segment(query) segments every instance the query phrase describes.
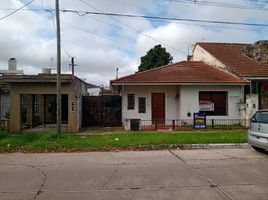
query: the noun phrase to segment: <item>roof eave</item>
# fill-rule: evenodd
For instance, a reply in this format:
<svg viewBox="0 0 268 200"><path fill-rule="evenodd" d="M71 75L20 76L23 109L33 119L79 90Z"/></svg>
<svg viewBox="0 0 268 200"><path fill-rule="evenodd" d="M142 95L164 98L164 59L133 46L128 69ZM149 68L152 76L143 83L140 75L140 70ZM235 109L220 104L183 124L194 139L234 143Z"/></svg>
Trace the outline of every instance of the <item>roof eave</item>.
<svg viewBox="0 0 268 200"><path fill-rule="evenodd" d="M248 76L243 76L243 79L248 80L268 80L268 77L262 77L254 76L256 77L252 76L254 77Z"/></svg>
<svg viewBox="0 0 268 200"><path fill-rule="evenodd" d="M243 82L239 83L231 82L221 82L217 83L209 82L202 83L192 82L187 83L187 82L180 83L180 82L169 83L153 82L126 82L122 83L122 82L120 83L113 83L111 84L115 86L126 85L142 85L146 86L155 85L164 85L162 86L168 85L166 86L173 85L204 85L247 85L250 83L248 82Z"/></svg>

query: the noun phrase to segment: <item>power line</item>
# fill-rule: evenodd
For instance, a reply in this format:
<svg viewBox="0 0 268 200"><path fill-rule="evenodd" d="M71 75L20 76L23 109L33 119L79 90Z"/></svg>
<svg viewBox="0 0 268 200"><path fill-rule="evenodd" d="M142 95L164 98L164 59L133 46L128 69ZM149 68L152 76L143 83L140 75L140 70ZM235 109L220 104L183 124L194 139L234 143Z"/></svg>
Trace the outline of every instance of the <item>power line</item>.
<svg viewBox="0 0 268 200"><path fill-rule="evenodd" d="M180 24L187 25L206 27L215 28L236 30L243 31L251 31L251 29L247 28L232 27L228 26L222 26L210 25L196 24L192 24L185 22L176 22L176 24ZM90 16L86 15L86 17L93 19L96 21L100 21L99 22L107 24L116 28L119 28L125 30L129 32L135 32L135 33L137 32L131 29L127 29L123 27L113 24L103 20L101 20L97 18ZM163 41L165 40L163 39L159 39ZM164 24L164 22L166 21L162 20ZM139 20L143 20L145 19L141 19ZM158 19L157 21L159 21Z"/></svg>
<svg viewBox="0 0 268 200"><path fill-rule="evenodd" d="M107 24L116 28L125 30L126 31L134 33L134 32L137 33L131 29L127 29L119 26L97 18L95 18L91 16L85 16L96 21ZM88 31L77 26L76 26L63 22L60 23L65 24L77 29L81 30L82 31L87 32L96 36L99 36L99 35L95 33L91 32ZM172 40L168 40L161 38L155 38L162 41L171 42L173 42L185 44L189 44L189 42L181 42ZM101 37L105 39L110 40L114 42L115 42L120 45L122 41L119 41L113 40L109 38L103 37L105 36L100 36ZM226 28L228 29L229 27L215 26L205 25L207 26L215 28ZM248 31L251 29L246 29L232 28L230 27L230 29L241 30ZM179 24L183 24L190 25L190 24L180 22ZM198 26L200 26L199 24Z"/></svg>
<svg viewBox="0 0 268 200"><path fill-rule="evenodd" d="M0 21L14 14L22 9L30 4L36 0L31 0L31 1L27 3L21 7L10 13L0 18Z"/></svg>
<svg viewBox="0 0 268 200"><path fill-rule="evenodd" d="M67 9L60 9L61 12L72 13L74 13L80 16L89 15L102 15L107 16L124 17L133 18L148 19L160 21L183 21L194 22L205 23L222 24L233 25L250 26L267 27L268 25L268 24L258 23L251 23L235 22L227 21L209 20L193 19L185 18L165 17L153 16L141 15L127 14L113 13L103 12L83 11ZM22 9L25 10L40 11L44 10L47 12L54 11L54 9ZM8 9L2 8L1 10L14 10L12 9ZM119 21L117 22L124 23L120 21ZM1 21L1 17L0 19Z"/></svg>
<svg viewBox="0 0 268 200"><path fill-rule="evenodd" d="M45 9L31 8L24 9L26 8L20 10L23 11L42 11ZM0 8L0 10L13 11L18 9L10 8Z"/></svg>
<svg viewBox="0 0 268 200"><path fill-rule="evenodd" d="M114 13L94 12L86 11L72 10L62 9L61 12L65 12L74 13L80 16L89 15L106 15L122 17L129 17L143 20L145 19L149 19L157 21L184 21L200 23L208 23L234 25L253 26L260 26L264 27L268 26L268 24L248 23L235 22L225 21L202 20L196 19L174 18L168 17L146 16L144 15L138 15L122 14ZM210 26L210 27L227 29L244 30L250 30L248 29L244 29L232 27L216 26ZM48 9L45 8L41 9L21 9L23 10L42 11L49 12L56 11L53 9ZM4 8L0 8L0 10L13 10L15 9ZM113 26L118 26L116 25L112 24L102 21L105 23L109 24ZM102 20L91 17L92 18L98 21ZM184 23L184 24L189 25L189 24ZM198 25L202 26L201 24Z"/></svg>
<svg viewBox="0 0 268 200"><path fill-rule="evenodd" d="M61 45L65 54L70 58L73 58L73 56L66 50L65 45L63 41L63 39L61 39ZM54 21L52 13L51 14L52 19L54 26L56 32L56 28L55 21ZM52 8L50 0L46 0L50 2L48 4L50 9L52 10Z"/></svg>
<svg viewBox="0 0 268 200"><path fill-rule="evenodd" d="M180 24L189 25L205 27L217 28L224 29L238 30L247 31L251 31L251 29L247 28L232 27L228 26L223 26L207 25L199 24L195 24L184 22L178 22L175 24ZM103 20L101 20L97 18L95 18L91 16L85 15L86 16L100 22L105 23L112 26L123 29L124 30L134 32L136 32L131 29L128 29L118 26L114 24L112 24ZM167 20L154 20L154 19L151 21L156 21L160 22L159 21L164 23ZM136 18L140 20L144 20L146 19L140 18Z"/></svg>
<svg viewBox="0 0 268 200"><path fill-rule="evenodd" d="M113 42L113 43L123 47L126 49L131 50L133 50L133 46L127 43L123 43L126 41L120 40L116 40L111 38L104 35L97 34L94 32L92 32L90 31L75 25L68 23L64 22L60 22L64 25L66 25L70 27L86 33L88 33L97 37L102 38L108 41L108 40ZM128 48L125 46L129 46L129 48Z"/></svg>
<svg viewBox="0 0 268 200"><path fill-rule="evenodd" d="M268 2L267 0L245 0L243 1L247 4L253 4L253 2L256 2L255 6L246 5L236 4L221 2L208 1L192 0L165 0L165 1L177 3L184 3L198 5L203 5L219 7L231 8L240 9L246 9L262 11L268 11L268 10L267 6L266 8L262 5L262 7L257 5L256 4L267 4ZM144 8L128 4L124 2L122 2L118 0L115 0L112 2L116 3L129 7L137 8L140 9L144 9ZM0 10L14 10L16 9L6 8L0 8ZM25 10L32 10L39 11L42 9L22 9Z"/></svg>
<svg viewBox="0 0 268 200"><path fill-rule="evenodd" d="M128 50L133 49L133 46L128 43L124 43L124 41L120 40L115 40L109 37L107 37L104 35L97 34L94 32L90 32L92 31L87 30L75 25L61 21L62 24L65 25L69 26L80 31L82 31L93 35L97 37L103 38L103 39L111 41L118 45L123 47ZM107 22L90 16L85 16L91 19L93 19L102 23L104 23L115 27L116 28L125 29L123 30L134 32L134 31L130 29L126 29L122 27ZM162 41L175 43L188 44L192 42L188 41L190 42L181 42L170 40L166 40L162 38L155 38ZM222 27L209 25L205 25L207 26L217 28L228 28L233 29L230 27ZM237 29L239 30L249 31L250 29ZM143 50L144 49L141 45L139 48L139 49ZM183 24L190 25L188 24L179 22L181 23L179 24ZM237 30L236 28L232 28L236 30ZM129 47L126 47L127 46Z"/></svg>
<svg viewBox="0 0 268 200"><path fill-rule="evenodd" d="M129 43L127 43L123 40L116 40L111 38L104 35L97 34L95 33L75 25L62 21L61 20L61 24L65 25L78 30L83 32L88 33L97 37L105 39L105 40L113 42L113 43L123 47L123 49L132 50L133 50L134 46ZM191 42L182 42L171 40L167 40L160 38L156 38L162 41L170 42L174 43L174 42L182 44L188 44ZM145 50L144 49L145 46L142 46L140 45L136 47L141 50ZM126 28L125 30L127 30Z"/></svg>
<svg viewBox="0 0 268 200"><path fill-rule="evenodd" d="M131 29L127 29L118 25L110 23L106 21L90 16L86 16L89 18L99 22L104 23L108 25L113 26L113 27L125 30L129 32L130 32L134 33L133 32L137 33L135 31Z"/></svg>
<svg viewBox="0 0 268 200"><path fill-rule="evenodd" d="M80 16L83 16L89 14L96 15L100 15L118 17L139 18L149 19L153 20L157 20L176 21L180 21L195 22L204 23L223 24L234 25L249 26L268 27L268 24L256 23L252 23L236 22L226 21L208 20L194 19L184 18L166 17L151 16L143 15L125 14L114 13L102 12L83 11L71 10L67 9L63 9L60 11L65 12L74 13Z"/></svg>
<svg viewBox="0 0 268 200"><path fill-rule="evenodd" d="M165 0L167 1L177 3L186 3L196 5L204 5L208 6L223 7L227 8L242 9L254 10L263 11L268 11L268 8L259 7L246 5L233 4L220 2L203 1L193 0ZM264 1L263 1L262 3L268 3ZM254 2L258 3L260 2L256 1Z"/></svg>
<svg viewBox="0 0 268 200"><path fill-rule="evenodd" d="M188 55L187 53L170 45L164 43L159 40L158 40L153 37L143 33L144 32L139 31L131 26L125 23L120 21L117 19L112 16L114 15L108 15L110 18L118 22L119 23L123 24L123 25L128 27L133 30L139 34L140 34L150 39L162 44L179 52L183 54ZM106 13L100 10L86 2L82 0L79 1L90 7L100 12L97 12L101 14L103 15L106 15ZM86 15L84 14L88 14L84 12L85 13L75 13L81 16ZM62 10L63 12L65 11L63 10ZM80 15L81 14L83 15Z"/></svg>
<svg viewBox="0 0 268 200"><path fill-rule="evenodd" d="M44 8L43 4L43 0L42 0L41 5L43 9L44 11L45 9L45 11L50 13L51 20L54 28L55 34L56 32L56 26L53 14L52 13L52 9L53 11L50 0L45 1L47 2L47 8ZM61 44L61 46L66 55L70 58L74 57L70 55L66 49L64 43L62 39Z"/></svg>
<svg viewBox="0 0 268 200"><path fill-rule="evenodd" d="M252 29L247 29L225 26L217 26L209 25L197 24L199 26L203 26L215 28L227 29L240 30L245 31L249 31ZM112 24L103 20L98 19L93 17L88 16L88 17L100 22L105 23L112 26L123 29L128 31L135 32L137 32L132 29L126 29L122 27L118 26L114 24ZM24 11L30 10L31 11L43 11L52 13L50 12L54 11L54 9L50 9L45 8L41 9L21 9ZM84 12L86 11L74 11L73 9L73 13L75 13L80 16L84 16L85 15ZM164 22L168 20L163 19L152 19L151 20L158 21L162 21ZM13 10L15 9L5 8L0 8L0 10ZM196 25L194 24L192 24L179 22L179 24L192 25ZM63 10L59 10L62 12L71 12L68 10L69 11ZM137 18L135 19L146 20L143 18ZM89 16L92 13L88 13ZM96 15L95 12L94 14Z"/></svg>
<svg viewBox="0 0 268 200"><path fill-rule="evenodd" d="M199 26L203 26L215 28L227 29L240 30L245 31L249 31L252 29L246 29L233 27L225 26L217 26L209 25L197 24ZM117 27L128 31L137 32L132 29L126 29L110 23L93 17L89 17L89 16L88 17L100 22L108 24L112 26ZM64 10L59 10L62 12L71 12L76 14L80 16L84 16L86 11ZM33 11L41 11L50 12L54 11L54 9L50 9L45 8L41 9L21 9L24 11L30 10ZM154 18L150 17L153 21L162 21L164 22L168 20L166 19L162 19L156 18L158 19L152 19ZM4 8L0 8L0 10L13 10L15 9ZM194 24L192 24L179 22L179 24L192 25L196 25ZM135 19L145 20L145 18L143 18L140 17ZM98 13L93 13L93 15L100 15L103 13L96 14ZM232 22L227 22L230 23L226 25L233 25ZM204 22L209 23L209 21L207 21L203 20L201 23L204 21ZM266 24L259 24L262 26L266 26ZM248 26L252 25L256 25L247 23ZM89 15L92 13L90 12L88 12L88 16ZM179 21L184 21L183 19ZM236 23L235 25L237 25Z"/></svg>
<svg viewBox="0 0 268 200"><path fill-rule="evenodd" d="M123 5L124 6L138 9L144 9L144 8L136 6L137 5L131 5L127 3L119 1L120 0L113 0L112 2Z"/></svg>

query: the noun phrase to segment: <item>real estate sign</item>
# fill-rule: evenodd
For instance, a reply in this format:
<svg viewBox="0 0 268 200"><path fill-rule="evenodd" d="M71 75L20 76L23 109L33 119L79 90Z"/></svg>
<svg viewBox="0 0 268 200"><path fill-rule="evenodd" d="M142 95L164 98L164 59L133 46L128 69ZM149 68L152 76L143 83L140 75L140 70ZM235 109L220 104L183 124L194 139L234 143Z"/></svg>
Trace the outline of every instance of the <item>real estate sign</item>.
<svg viewBox="0 0 268 200"><path fill-rule="evenodd" d="M206 128L206 114L204 113L194 113L194 128Z"/></svg>
<svg viewBox="0 0 268 200"><path fill-rule="evenodd" d="M210 101L206 100L200 100L199 103L199 111L214 111L214 103Z"/></svg>

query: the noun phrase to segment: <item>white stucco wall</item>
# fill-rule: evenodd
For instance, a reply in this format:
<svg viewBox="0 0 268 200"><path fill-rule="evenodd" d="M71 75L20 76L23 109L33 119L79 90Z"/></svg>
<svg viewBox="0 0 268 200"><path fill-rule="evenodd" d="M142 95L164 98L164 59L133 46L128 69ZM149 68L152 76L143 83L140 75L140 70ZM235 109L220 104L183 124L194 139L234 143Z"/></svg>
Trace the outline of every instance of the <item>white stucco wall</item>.
<svg viewBox="0 0 268 200"><path fill-rule="evenodd" d="M251 118L255 113L258 110L259 106L259 95L257 94L253 94L249 95L246 95L246 119L251 119Z"/></svg>
<svg viewBox="0 0 268 200"><path fill-rule="evenodd" d="M152 120L151 111L151 93L158 92L165 93L165 108L166 120L181 119L193 119L193 113L199 111L199 91L226 91L228 96L227 99L227 116L209 116L206 118L221 119L240 119L240 103L243 98L242 86L198 86L123 86L122 91L122 122L126 129L130 129L128 119ZM127 94L131 93L135 94L135 110L127 110ZM138 97L146 97L146 113L138 113ZM187 113L191 113L191 116L187 116Z"/></svg>
<svg viewBox="0 0 268 200"><path fill-rule="evenodd" d="M151 93L165 93L165 115L166 119L178 119L178 98L176 98L177 91L179 90L179 86L123 86L122 91L122 122L126 127L126 120L129 119L133 119L150 120L152 119L151 112ZM127 107L127 94L129 93L134 93L135 95L135 109L133 110L128 110ZM146 113L138 113L138 98L141 97L146 97Z"/></svg>
<svg viewBox="0 0 268 200"><path fill-rule="evenodd" d="M88 96L88 87L86 83L78 79L76 79L75 83L75 87L73 93L75 96L74 106L76 111L76 119L78 123L76 125L76 129L79 130L82 126L82 97L84 96ZM72 109L72 102L69 102L70 110Z"/></svg>
<svg viewBox="0 0 268 200"><path fill-rule="evenodd" d="M216 58L209 53L204 49L198 45L197 44L193 52L193 54L191 60L194 61L202 61L207 64L217 68L230 74L230 71L228 71L225 65Z"/></svg>

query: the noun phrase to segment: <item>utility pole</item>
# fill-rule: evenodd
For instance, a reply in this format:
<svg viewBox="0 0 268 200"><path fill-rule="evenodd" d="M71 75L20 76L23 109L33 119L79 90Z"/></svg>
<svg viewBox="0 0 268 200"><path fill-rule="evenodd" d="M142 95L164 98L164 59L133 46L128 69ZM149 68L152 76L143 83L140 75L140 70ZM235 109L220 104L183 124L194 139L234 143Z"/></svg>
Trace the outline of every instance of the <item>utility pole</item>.
<svg viewBox="0 0 268 200"><path fill-rule="evenodd" d="M57 134L60 136L62 136L61 127L61 46L60 29L60 23L59 6L59 0L55 0L56 15L57 37Z"/></svg>

